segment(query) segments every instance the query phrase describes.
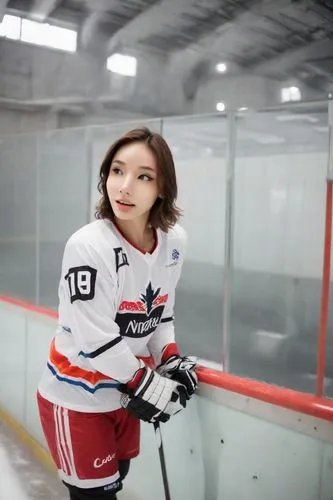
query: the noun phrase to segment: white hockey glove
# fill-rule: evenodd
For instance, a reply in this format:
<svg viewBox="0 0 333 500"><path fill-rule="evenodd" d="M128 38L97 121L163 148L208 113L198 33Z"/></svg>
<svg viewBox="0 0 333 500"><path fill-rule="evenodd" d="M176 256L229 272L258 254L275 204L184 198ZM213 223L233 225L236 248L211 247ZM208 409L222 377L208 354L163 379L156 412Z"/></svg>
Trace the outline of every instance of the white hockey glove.
<svg viewBox="0 0 333 500"><path fill-rule="evenodd" d="M121 397L121 403L122 407L126 408L138 418L147 422L167 422L171 416L177 413L186 407L186 389L177 382L162 376L146 366L137 371L132 380L126 384L121 384L119 390L124 393Z"/></svg>
<svg viewBox="0 0 333 500"><path fill-rule="evenodd" d="M195 372L196 364L196 359L193 357L181 357L177 355L172 355L166 360L160 364L157 368L157 372L161 375L169 378L172 380L176 381L185 386L187 399L189 399L193 395L197 388L198 380L197 376Z"/></svg>

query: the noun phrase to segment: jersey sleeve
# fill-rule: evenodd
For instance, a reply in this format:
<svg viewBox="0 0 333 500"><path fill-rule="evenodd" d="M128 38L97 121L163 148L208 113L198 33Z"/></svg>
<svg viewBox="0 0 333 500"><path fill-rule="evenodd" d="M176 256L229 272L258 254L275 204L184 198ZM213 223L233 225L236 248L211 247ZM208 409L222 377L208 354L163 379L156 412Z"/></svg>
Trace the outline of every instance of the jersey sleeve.
<svg viewBox="0 0 333 500"><path fill-rule="evenodd" d="M110 270L99 252L92 246L85 242L67 242L64 254L62 268L62 274L59 289L59 319L63 326L69 327L76 343L79 353L89 361L94 369L120 382L125 383L131 379L140 366L138 359L133 354L125 340L121 337L118 325L114 322L117 310L117 276L115 270Z"/></svg>
<svg viewBox="0 0 333 500"><path fill-rule="evenodd" d="M166 303L160 323L148 343L148 349L154 360L157 365L161 363L165 359L174 354L179 355L179 351L175 337L175 326L174 313L176 288L180 278L187 245L187 235L183 229L177 239L177 252L179 252L179 256L177 264L171 268L170 272L171 274L168 292L168 299Z"/></svg>

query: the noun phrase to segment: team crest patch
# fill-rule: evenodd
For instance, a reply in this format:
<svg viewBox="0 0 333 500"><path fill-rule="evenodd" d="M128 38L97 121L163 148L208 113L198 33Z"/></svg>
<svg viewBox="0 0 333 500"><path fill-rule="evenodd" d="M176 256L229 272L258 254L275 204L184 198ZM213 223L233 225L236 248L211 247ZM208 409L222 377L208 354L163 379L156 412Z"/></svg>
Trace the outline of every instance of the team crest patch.
<svg viewBox="0 0 333 500"><path fill-rule="evenodd" d="M177 249L173 249L172 254L172 259L173 261L177 261L179 259L180 255L179 251Z"/></svg>
<svg viewBox="0 0 333 500"><path fill-rule="evenodd" d="M167 267L171 267L177 265L179 261L180 256L180 252L176 249L173 249L171 253L171 263L169 263L165 266Z"/></svg>
<svg viewBox="0 0 333 500"><path fill-rule="evenodd" d="M145 337L154 331L157 327L161 320L165 305L168 299L168 294L162 295L160 287L154 290L150 281L145 291L136 302L132 301L123 300L119 307L118 313L116 317L116 322L120 328L120 335L135 338Z"/></svg>

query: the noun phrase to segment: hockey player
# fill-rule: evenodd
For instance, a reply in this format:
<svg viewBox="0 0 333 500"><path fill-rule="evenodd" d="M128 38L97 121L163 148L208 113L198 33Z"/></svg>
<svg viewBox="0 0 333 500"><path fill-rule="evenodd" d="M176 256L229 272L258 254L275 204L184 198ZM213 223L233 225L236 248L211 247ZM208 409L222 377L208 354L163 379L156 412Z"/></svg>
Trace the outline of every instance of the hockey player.
<svg viewBox="0 0 333 500"><path fill-rule="evenodd" d="M165 422L173 415L186 406L186 402L196 390L197 380L194 363L179 354L174 333L174 307L175 289L180 276L185 251L186 235L177 222L180 212L175 203L177 187L174 163L170 149L162 137L146 128L137 128L119 138L109 149L100 169L99 190L102 196L97 208L96 220L79 229L69 238L64 251L59 289L59 326L51 344L46 369L40 381L37 395L40 418L47 443L62 480L69 490L71 500L114 500L129 469L130 460L139 454L140 420ZM154 360L156 369L152 369L141 359L147 351Z"/></svg>

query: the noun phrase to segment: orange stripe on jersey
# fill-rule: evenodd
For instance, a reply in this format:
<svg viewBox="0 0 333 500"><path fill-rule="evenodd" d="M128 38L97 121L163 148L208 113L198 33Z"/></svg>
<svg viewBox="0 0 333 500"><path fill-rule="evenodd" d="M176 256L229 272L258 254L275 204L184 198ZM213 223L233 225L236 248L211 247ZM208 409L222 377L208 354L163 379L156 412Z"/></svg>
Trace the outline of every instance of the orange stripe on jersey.
<svg viewBox="0 0 333 500"><path fill-rule="evenodd" d="M80 368L80 367L71 364L71 362L65 356L57 351L55 345L55 339L52 340L50 351L50 361L60 374L63 375L75 378L79 378L85 380L94 385L98 384L101 380L114 380L106 375L99 372L94 372Z"/></svg>

